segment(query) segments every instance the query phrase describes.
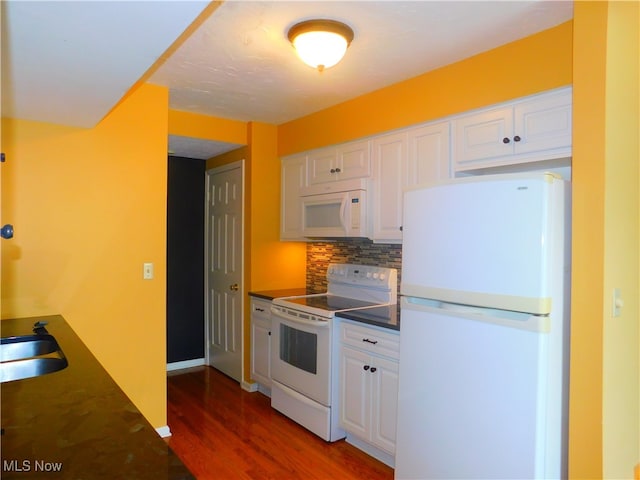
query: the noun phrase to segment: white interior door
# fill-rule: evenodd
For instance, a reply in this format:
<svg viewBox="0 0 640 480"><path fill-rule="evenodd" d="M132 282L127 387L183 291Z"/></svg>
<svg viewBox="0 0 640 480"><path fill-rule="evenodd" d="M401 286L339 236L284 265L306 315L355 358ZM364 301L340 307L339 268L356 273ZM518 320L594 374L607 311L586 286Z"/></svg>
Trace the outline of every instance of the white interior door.
<svg viewBox="0 0 640 480"><path fill-rule="evenodd" d="M212 366L238 381L242 382L243 304L243 284L242 280L243 248L243 162L239 162L207 171L206 246L206 304L207 362Z"/></svg>

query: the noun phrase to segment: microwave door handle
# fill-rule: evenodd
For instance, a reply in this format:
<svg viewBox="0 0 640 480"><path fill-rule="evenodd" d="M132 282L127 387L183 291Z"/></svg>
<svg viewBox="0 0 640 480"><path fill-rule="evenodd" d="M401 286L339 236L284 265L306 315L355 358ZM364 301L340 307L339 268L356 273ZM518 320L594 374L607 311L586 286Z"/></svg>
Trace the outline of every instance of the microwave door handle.
<svg viewBox="0 0 640 480"><path fill-rule="evenodd" d="M347 236L349 232L347 227L348 223L346 217L345 219L347 208L347 204L349 200L349 194L345 193L342 198L340 214L340 219L341 225L345 233Z"/></svg>

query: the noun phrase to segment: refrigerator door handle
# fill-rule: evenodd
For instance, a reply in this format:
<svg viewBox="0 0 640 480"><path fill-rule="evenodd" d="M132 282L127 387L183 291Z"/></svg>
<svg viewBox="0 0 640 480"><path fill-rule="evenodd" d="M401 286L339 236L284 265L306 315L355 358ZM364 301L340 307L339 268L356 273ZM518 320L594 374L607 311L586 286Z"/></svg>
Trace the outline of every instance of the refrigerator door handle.
<svg viewBox="0 0 640 480"><path fill-rule="evenodd" d="M550 317L547 315L535 315L527 313L485 308L441 302L436 300L403 296L401 300L401 309L436 313L444 315L451 315L469 320L495 324L497 325L535 332L548 334L550 331Z"/></svg>

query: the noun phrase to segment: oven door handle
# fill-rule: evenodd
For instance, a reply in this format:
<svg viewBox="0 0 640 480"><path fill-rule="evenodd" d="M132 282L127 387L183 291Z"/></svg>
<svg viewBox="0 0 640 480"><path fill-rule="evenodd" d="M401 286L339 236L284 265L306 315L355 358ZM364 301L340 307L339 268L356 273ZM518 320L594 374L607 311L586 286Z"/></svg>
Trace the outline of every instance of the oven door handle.
<svg viewBox="0 0 640 480"><path fill-rule="evenodd" d="M272 309L271 314L283 320L286 320L295 323L307 325L315 327L324 328L329 328L330 323L327 321L317 321L291 316L284 314L278 310Z"/></svg>

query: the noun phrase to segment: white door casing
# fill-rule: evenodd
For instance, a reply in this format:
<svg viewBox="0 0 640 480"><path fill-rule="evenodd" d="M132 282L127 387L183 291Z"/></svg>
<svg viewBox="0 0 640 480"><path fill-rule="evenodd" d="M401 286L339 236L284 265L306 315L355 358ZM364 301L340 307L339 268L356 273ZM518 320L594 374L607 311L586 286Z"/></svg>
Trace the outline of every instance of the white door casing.
<svg viewBox="0 0 640 480"><path fill-rule="evenodd" d="M244 160L206 171L206 196L205 266L205 312L206 358L208 364L241 383L243 368L243 262Z"/></svg>

